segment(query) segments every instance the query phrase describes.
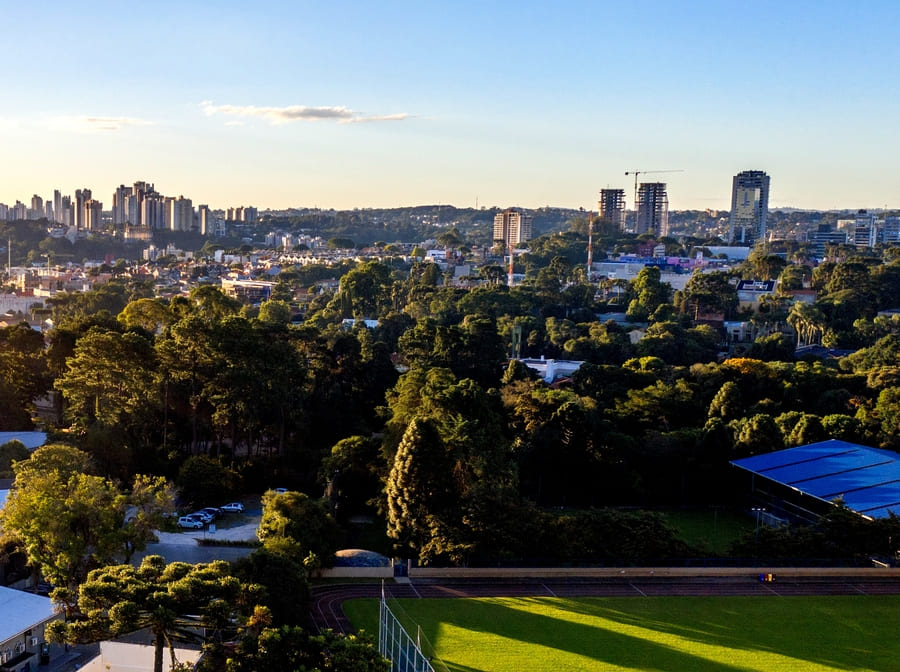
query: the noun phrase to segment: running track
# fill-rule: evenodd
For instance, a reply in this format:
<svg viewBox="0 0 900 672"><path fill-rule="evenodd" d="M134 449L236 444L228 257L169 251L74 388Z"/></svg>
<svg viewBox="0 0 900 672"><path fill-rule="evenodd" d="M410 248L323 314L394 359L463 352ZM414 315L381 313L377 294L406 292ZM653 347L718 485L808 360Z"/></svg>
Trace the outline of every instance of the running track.
<svg viewBox="0 0 900 672"><path fill-rule="evenodd" d="M407 598L544 597L576 598L587 597L720 596L773 596L874 595L900 595L900 576L892 574L881 577L869 573L857 574L850 571L843 575L819 576L809 573L782 578L776 573L775 582L765 584L746 572L729 575L656 577L650 576L560 579L555 577L545 579L503 580L498 578L459 580L433 578L417 579L410 583L387 583L384 590L388 597ZM317 631L328 629L347 634L354 631L344 613L342 605L345 600L359 598L380 598L381 584L332 584L313 588L311 616Z"/></svg>

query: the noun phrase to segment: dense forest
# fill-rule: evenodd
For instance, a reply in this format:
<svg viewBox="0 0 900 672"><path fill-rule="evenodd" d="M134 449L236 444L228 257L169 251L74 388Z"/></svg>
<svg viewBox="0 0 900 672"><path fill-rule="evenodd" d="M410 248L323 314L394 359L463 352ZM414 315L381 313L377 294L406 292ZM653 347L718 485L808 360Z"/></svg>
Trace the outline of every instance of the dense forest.
<svg viewBox="0 0 900 672"><path fill-rule="evenodd" d="M473 563L513 558L572 559L669 556L689 553L666 531L605 537L611 524L596 522L600 507L741 504L728 460L833 437L897 450L899 444L898 320L876 316L900 295L900 264L860 258L824 263L814 269L760 252L735 271L693 275L683 291L673 293L653 266L608 300L563 253L582 244L574 233L538 238L521 263L529 270L525 283L512 289L489 281L471 290L445 285L432 263L400 269L375 262L343 265L338 292L315 295L299 326L287 301L273 299L256 308L242 305L209 285L167 302L148 295L146 287L117 279L92 292L59 296L52 301L55 329L45 338L22 324L0 330L0 425L11 430L31 427L31 400L53 389L62 396L63 422L53 437L86 450L104 474L127 483L136 474L154 474L179 483L184 500L205 505L214 497L264 490L276 481L318 498L326 493L331 513L340 524L361 513L381 521L396 553L429 562ZM779 290L755 313L742 316L768 327L758 341L730 349L722 333L693 317L712 310L740 318L733 281L740 277L780 277ZM583 360L584 364L566 385L547 385L509 355L515 337L524 356ZM819 342L858 349L842 359L795 361L796 342ZM287 297L309 274L286 268L278 280ZM820 291L816 304L792 303L789 291L807 284ZM200 457L216 466L216 479L184 477ZM633 324L604 319L614 309L646 328L641 340L631 339ZM346 317L378 319L375 329L341 326ZM659 526L661 521L635 513L625 527ZM595 538L576 532L595 527Z"/></svg>

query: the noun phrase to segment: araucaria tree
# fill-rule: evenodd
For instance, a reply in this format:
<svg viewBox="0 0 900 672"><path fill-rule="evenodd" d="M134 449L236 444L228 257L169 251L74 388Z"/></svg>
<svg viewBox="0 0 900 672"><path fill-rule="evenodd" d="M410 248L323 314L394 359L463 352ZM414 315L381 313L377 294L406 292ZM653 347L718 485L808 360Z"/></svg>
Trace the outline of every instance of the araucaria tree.
<svg viewBox="0 0 900 672"><path fill-rule="evenodd" d="M201 631L220 633L230 627L242 590L239 580L229 574L229 564L223 561L193 565L181 562L166 564L162 556L146 556L138 568L128 565L116 565L92 571L78 592L79 617L68 622L56 621L48 627L48 637L52 641L74 643L94 642L149 628L153 635L155 651L154 672L162 672L164 650L169 649L172 667L176 665L174 643L178 641L204 641Z"/></svg>

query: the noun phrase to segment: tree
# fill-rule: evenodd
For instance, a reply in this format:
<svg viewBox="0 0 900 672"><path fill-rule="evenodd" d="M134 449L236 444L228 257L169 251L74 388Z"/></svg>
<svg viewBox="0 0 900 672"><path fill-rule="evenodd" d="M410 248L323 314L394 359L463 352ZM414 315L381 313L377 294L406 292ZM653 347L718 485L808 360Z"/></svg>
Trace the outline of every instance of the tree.
<svg viewBox="0 0 900 672"><path fill-rule="evenodd" d="M787 318L788 322L797 334L797 346L813 344L820 341L824 332L825 317L821 310L814 305L798 301L792 305Z"/></svg>
<svg viewBox="0 0 900 672"><path fill-rule="evenodd" d="M328 631L322 634L313 636L297 626L283 626L279 628L267 627L260 628L248 627L239 639L235 655L228 659L225 672L257 672L261 670L278 670L289 671L316 670L342 672L390 672L391 664L379 654L371 638L364 633L344 636Z"/></svg>
<svg viewBox="0 0 900 672"><path fill-rule="evenodd" d="M67 371L54 384L61 391L66 402L66 414L78 430L84 431L95 423L108 427L133 426L137 418L145 418L154 411L154 401L157 397L154 380L155 356L152 345L144 338L134 333L119 334L115 332L92 329L77 341L73 355L67 361Z"/></svg>
<svg viewBox="0 0 900 672"><path fill-rule="evenodd" d="M405 551L413 552L425 546L430 539L438 517L454 504L451 471L452 465L433 422L425 418L415 417L409 424L397 449L385 488L387 503L387 534Z"/></svg>
<svg viewBox="0 0 900 672"><path fill-rule="evenodd" d="M295 562L300 563L311 561L318 562L327 567L333 564L334 555L337 549L339 532L337 525L324 502L313 499L303 493L291 491L281 494L270 491L263 495L263 513L257 535L267 550L285 555Z"/></svg>
<svg viewBox="0 0 900 672"><path fill-rule="evenodd" d="M0 330L0 427L9 430L26 430L32 428L31 409L34 399L46 393L50 385L50 378L44 353L44 340L42 335L24 322Z"/></svg>
<svg viewBox="0 0 900 672"><path fill-rule="evenodd" d="M240 582L229 574L229 564L223 561L193 565L181 562L166 564L162 556L146 556L137 568L130 565L116 565L92 571L78 591L78 617L68 622L56 621L48 627L48 637L51 641L75 643L95 642L148 628L152 632L155 650L154 672L162 672L164 650L169 648L172 668L176 665L174 646L176 641L204 641L201 628L215 632L231 629L231 620L242 593Z"/></svg>
<svg viewBox="0 0 900 672"><path fill-rule="evenodd" d="M87 473L91 460L86 453L70 446L51 444L37 449L30 459L15 463L16 488L11 491L5 506L0 512L0 527L23 546L30 563L36 567L56 586L72 591L85 580L89 572L144 548L161 522L162 514L173 509L170 492L161 479L138 478L132 490L134 498L122 493L110 480Z"/></svg>

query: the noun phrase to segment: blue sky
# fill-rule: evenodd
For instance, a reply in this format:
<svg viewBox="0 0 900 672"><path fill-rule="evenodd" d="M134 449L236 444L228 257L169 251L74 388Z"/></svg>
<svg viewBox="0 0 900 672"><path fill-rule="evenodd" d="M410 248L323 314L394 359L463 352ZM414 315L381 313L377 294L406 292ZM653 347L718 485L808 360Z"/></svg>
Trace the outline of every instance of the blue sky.
<svg viewBox="0 0 900 672"><path fill-rule="evenodd" d="M628 170L680 170L646 178L668 182L671 209L730 207L731 176L739 170L765 169L772 178L770 205L818 208L900 208L900 129L900 41L900 3L887 1L679 2L273 2L0 2L4 103L0 109L0 134L7 150L0 168L0 203L89 187L109 207L114 186L141 179L156 183L158 191L218 207L373 207L426 204L596 207L597 192L606 186L634 188Z"/></svg>

